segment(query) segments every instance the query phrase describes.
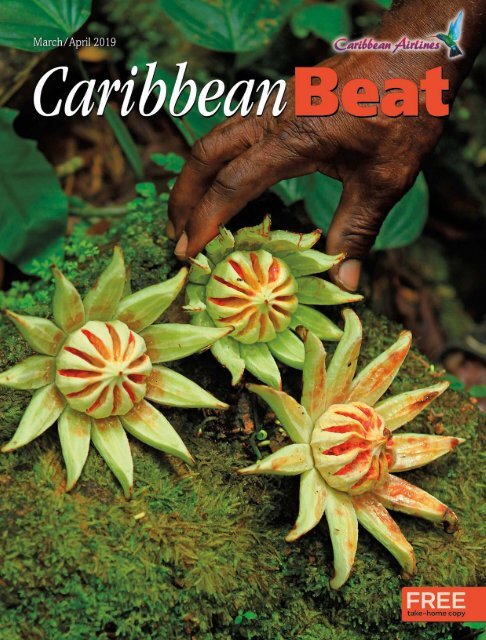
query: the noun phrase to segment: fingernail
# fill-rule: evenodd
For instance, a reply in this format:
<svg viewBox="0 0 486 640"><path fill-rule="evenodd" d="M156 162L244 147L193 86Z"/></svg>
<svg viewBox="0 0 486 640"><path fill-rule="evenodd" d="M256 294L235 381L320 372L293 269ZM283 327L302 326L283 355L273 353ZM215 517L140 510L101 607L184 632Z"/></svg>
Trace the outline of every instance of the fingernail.
<svg viewBox="0 0 486 640"><path fill-rule="evenodd" d="M187 249L188 245L188 238L186 232L184 231L180 237L176 245L174 253L179 258L185 258L186 256Z"/></svg>
<svg viewBox="0 0 486 640"><path fill-rule="evenodd" d="M172 222L169 220L167 223L166 229L166 233L167 237L171 240L175 240L175 228Z"/></svg>
<svg viewBox="0 0 486 640"><path fill-rule="evenodd" d="M337 277L343 287L350 291L355 291L357 288L359 283L361 267L361 262L355 259L351 259L343 262L339 268Z"/></svg>

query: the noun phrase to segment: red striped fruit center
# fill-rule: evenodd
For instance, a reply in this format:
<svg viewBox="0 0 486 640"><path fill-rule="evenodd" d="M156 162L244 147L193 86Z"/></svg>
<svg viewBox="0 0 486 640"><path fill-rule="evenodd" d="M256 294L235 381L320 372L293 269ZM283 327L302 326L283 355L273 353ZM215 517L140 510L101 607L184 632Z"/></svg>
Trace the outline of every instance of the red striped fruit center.
<svg viewBox="0 0 486 640"><path fill-rule="evenodd" d="M217 326L234 326L234 332L230 336L243 343L269 342L290 325L291 318L297 307L297 284L285 262L264 250L255 251L234 251L215 267L206 290L207 311Z"/></svg>
<svg viewBox="0 0 486 640"><path fill-rule="evenodd" d="M146 352L146 346L142 337L130 330L125 323L118 321L91 321L70 335L61 349L57 359L56 384L71 407L95 418L104 418L114 415L123 415L132 409L135 404L142 400L146 392L146 380L152 369L152 364Z"/></svg>
<svg viewBox="0 0 486 640"><path fill-rule="evenodd" d="M370 407L363 403L355 402L353 403L332 405L316 422L311 442L316 467L327 483L334 488L355 495L364 493L383 483L393 462L393 441L391 432L385 427L384 420Z"/></svg>

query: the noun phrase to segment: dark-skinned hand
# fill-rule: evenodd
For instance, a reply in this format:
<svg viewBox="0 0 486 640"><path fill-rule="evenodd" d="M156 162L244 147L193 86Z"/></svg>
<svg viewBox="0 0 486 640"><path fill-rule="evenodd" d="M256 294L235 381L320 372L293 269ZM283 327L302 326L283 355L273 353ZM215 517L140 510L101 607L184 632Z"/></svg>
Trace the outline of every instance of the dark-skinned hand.
<svg viewBox="0 0 486 640"><path fill-rule="evenodd" d="M442 132L445 120L430 115L425 111L423 91L420 100L419 116L390 118L381 114L371 118L360 118L349 115L341 109L332 117L297 117L294 113L294 84L289 81L285 96L287 107L280 116L273 117L269 103L262 115L234 116L216 127L193 146L190 156L172 191L169 203L168 236L178 240L175 252L181 260L194 256L218 233L218 227L229 220L249 202L278 181L319 171L343 182L343 194L327 236L326 251L330 254L345 253L346 259L331 276L343 289L356 290L360 276L361 262L370 249L388 212L412 185L419 171L423 159L435 146ZM438 52L394 55L372 52L357 52L334 56L321 64L336 70L341 88L349 79L370 78L380 89L387 78L404 77L419 83L426 71L440 64L444 67L444 76L450 78L451 88L444 100L450 103L470 64L469 60L452 67L442 49ZM405 2L404 6L390 22L386 31L392 37L400 32L400 21L415 2Z"/></svg>

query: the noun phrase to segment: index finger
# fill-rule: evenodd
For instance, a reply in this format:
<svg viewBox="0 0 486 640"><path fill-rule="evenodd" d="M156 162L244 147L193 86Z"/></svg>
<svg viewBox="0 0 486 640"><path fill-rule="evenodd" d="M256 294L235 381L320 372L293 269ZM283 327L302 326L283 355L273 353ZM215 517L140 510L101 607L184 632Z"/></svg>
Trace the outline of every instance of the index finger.
<svg viewBox="0 0 486 640"><path fill-rule="evenodd" d="M176 239L180 236L193 210L209 188L213 179L227 163L251 146L252 141L249 137L247 128L242 125L240 120L233 123L224 123L224 126L218 127L206 136L196 141L189 157L171 192L169 200L169 218L173 225Z"/></svg>
<svg viewBox="0 0 486 640"><path fill-rule="evenodd" d="M269 187L281 180L308 174L315 170L315 162L298 154L291 154L287 147L283 148L275 138L265 139L251 148L228 164L217 174L207 192L195 208L186 225L186 236L176 248L176 256L183 258L196 255L213 238L217 235L220 226L237 214L249 201L260 195Z"/></svg>

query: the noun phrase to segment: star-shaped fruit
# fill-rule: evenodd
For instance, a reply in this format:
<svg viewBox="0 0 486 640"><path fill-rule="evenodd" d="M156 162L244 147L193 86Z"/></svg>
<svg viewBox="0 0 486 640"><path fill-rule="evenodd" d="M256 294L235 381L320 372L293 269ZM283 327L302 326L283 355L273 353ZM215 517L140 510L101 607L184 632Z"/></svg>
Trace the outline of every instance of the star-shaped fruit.
<svg viewBox="0 0 486 640"><path fill-rule="evenodd" d="M37 353L0 374L0 384L17 389L35 391L13 437L1 450L7 453L27 444L42 434L57 420L62 450L67 470L66 490L72 489L82 472L92 442L121 484L127 497L131 494L133 483L133 462L126 432L150 446L178 457L190 464L193 459L180 437L164 416L149 401L168 406L203 408L228 408L224 404L190 380L161 364L182 358L208 347L215 341L227 335L230 328L202 328L184 324L153 324L174 300L184 285L188 272L184 267L174 278L132 293L126 293L127 277L122 250L116 246L111 262L83 300L74 286L57 268L53 268L55 287L53 303L53 320L5 312L32 348Z"/></svg>
<svg viewBox="0 0 486 640"><path fill-rule="evenodd" d="M437 522L444 522L447 530L452 531L457 528L457 517L447 506L434 497L395 474L420 467L447 453L464 440L454 437L406 433L395 436L395 430L409 422L448 387L448 382L440 382L432 386L392 396L378 402L393 381L410 348L412 334L403 331L396 342L354 377L362 338L361 324L357 315L349 309L344 311L345 323L344 333L326 372L326 355L322 343L311 331L300 330L305 346L305 357L301 404L285 393L263 385L248 385L250 389L268 403L293 442L246 469L238 470L242 474L266 474L300 476L300 504L297 522L285 540L294 541L315 527L326 514L333 549L335 573L330 583L332 588L340 588L348 579L355 557L358 535L358 522L393 554L407 575L412 575L416 567L413 549L387 511L391 509Z"/></svg>
<svg viewBox="0 0 486 640"><path fill-rule="evenodd" d="M233 385L239 382L246 369L261 381L275 388L281 388L281 378L275 359L301 370L304 362L304 345L293 329L300 325L312 330L320 339L337 341L343 332L327 317L310 305L329 305L342 304L361 300L363 296L345 292L326 280L314 275L328 270L343 260L344 255L329 256L312 248L322 235L320 229L307 234L270 230L270 217L266 216L261 225L244 228L233 234L222 226L220 232L192 262L186 290L186 309L191 315L191 323L198 326L215 327L234 327L232 334L214 342L211 350L216 359L231 372Z"/></svg>

